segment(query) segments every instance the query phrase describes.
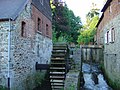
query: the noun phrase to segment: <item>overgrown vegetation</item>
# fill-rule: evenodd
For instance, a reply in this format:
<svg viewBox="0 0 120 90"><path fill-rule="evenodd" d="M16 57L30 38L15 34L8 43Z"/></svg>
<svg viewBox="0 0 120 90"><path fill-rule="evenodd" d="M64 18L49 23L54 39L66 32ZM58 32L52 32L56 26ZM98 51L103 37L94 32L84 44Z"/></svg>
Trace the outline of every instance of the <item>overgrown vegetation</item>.
<svg viewBox="0 0 120 90"><path fill-rule="evenodd" d="M42 72L36 72L35 76L34 77L36 86L39 87L37 86L41 86L41 85L45 78L44 79L45 75L45 72L40 73Z"/></svg>
<svg viewBox="0 0 120 90"><path fill-rule="evenodd" d="M75 90L75 85L73 84L66 89L68 90Z"/></svg>
<svg viewBox="0 0 120 90"><path fill-rule="evenodd" d="M0 90L7 90L7 88L3 86L0 85Z"/></svg>
<svg viewBox="0 0 120 90"><path fill-rule="evenodd" d="M35 87L40 87L42 84L45 78L44 78L45 76L45 72L42 72L38 71L33 75L28 75L26 79L24 81L25 85L25 89L28 90L32 90L33 86L31 85L35 85ZM0 90L1 90L1 89L0 88Z"/></svg>

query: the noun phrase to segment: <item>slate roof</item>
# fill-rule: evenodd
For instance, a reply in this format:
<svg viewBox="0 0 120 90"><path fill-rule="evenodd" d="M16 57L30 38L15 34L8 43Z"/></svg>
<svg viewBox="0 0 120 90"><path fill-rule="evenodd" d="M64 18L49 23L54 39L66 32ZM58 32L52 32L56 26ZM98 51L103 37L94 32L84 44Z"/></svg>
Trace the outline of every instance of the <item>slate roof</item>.
<svg viewBox="0 0 120 90"><path fill-rule="evenodd" d="M107 0L104 6L101 11L102 13L103 11L102 15L99 20L96 26L97 27L98 27L104 16L104 13L110 4L112 0Z"/></svg>
<svg viewBox="0 0 120 90"><path fill-rule="evenodd" d="M0 19L10 19L15 20L17 17L21 12L24 8L28 1L29 0L0 0Z"/></svg>
<svg viewBox="0 0 120 90"><path fill-rule="evenodd" d="M101 12L105 12L105 11L110 4L110 2L113 0L107 0L107 1L104 6L102 10L101 11Z"/></svg>
<svg viewBox="0 0 120 90"><path fill-rule="evenodd" d="M52 20L52 14L50 4L50 0L43 0L43 6L40 2L40 0L32 0L32 5L34 5L41 13L42 11L42 15L43 14L50 20Z"/></svg>

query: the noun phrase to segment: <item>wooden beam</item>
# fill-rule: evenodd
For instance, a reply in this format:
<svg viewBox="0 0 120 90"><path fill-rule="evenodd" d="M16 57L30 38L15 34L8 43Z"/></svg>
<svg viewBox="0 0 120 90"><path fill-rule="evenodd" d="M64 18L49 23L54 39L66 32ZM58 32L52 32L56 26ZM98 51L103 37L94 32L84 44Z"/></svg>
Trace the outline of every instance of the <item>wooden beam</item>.
<svg viewBox="0 0 120 90"><path fill-rule="evenodd" d="M36 68L36 70L48 70L50 65L48 64L38 64L38 62L36 62L36 66L35 64Z"/></svg>

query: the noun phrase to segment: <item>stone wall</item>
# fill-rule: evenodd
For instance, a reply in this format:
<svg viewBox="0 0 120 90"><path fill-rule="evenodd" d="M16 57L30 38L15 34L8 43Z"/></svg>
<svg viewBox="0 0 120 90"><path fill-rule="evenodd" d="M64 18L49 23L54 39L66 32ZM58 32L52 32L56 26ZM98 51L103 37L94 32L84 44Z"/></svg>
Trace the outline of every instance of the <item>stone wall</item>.
<svg viewBox="0 0 120 90"><path fill-rule="evenodd" d="M64 90L79 90L80 88L80 73L82 69L81 68L81 49L79 48L74 48L73 53L73 58L72 56L73 62L71 66L71 70L69 70L69 71L66 75L65 83ZM75 68L72 68L73 67Z"/></svg>
<svg viewBox="0 0 120 90"><path fill-rule="evenodd" d="M36 62L44 64L50 62L51 53L52 47L52 40L49 38L44 36L39 33L35 32L35 22L32 20L31 15L31 3L30 1L27 5L26 9L24 9L15 21L11 21L11 49L10 72L10 76L11 90L32 90L35 86L35 77L34 77L37 72L36 73L35 66ZM9 22L2 22L1 20L0 25L0 85L7 86L7 62L7 57L8 49L7 51L8 45L8 33L7 29L9 26ZM23 20L26 24L26 36L24 37L21 36L21 23Z"/></svg>
<svg viewBox="0 0 120 90"><path fill-rule="evenodd" d="M67 73L66 77L65 82L64 90L79 90L80 88L80 71L77 71L71 70Z"/></svg>
<svg viewBox="0 0 120 90"><path fill-rule="evenodd" d="M114 28L115 32L115 41L112 43L108 43L104 45L104 62L105 70L107 74L108 77L113 84L111 85L116 84L115 88L116 87L120 85L120 76L119 78L120 74L120 48L119 50L120 46L120 24L119 26L120 20L120 15L117 16L107 24L106 24L104 28L104 32L105 34L107 30L108 31L113 28ZM119 88L120 90L120 87Z"/></svg>
<svg viewBox="0 0 120 90"><path fill-rule="evenodd" d="M45 16L43 16L45 15L41 13L43 12L40 12L33 4L31 8L32 12L32 19L35 23L35 31L38 32L43 35L47 37L52 38L52 25L50 24L52 24L50 20ZM39 18L41 23L40 24L41 28L40 26L40 31L36 30L38 29L38 18ZM46 33L46 23L48 26L48 36Z"/></svg>
<svg viewBox="0 0 120 90"><path fill-rule="evenodd" d="M104 17L101 17L100 21L97 28L97 45L101 45L102 44L103 46L104 42L104 37L103 39L104 35L104 28L106 25L106 24L110 23L112 19L116 18L120 13L120 4L119 0L112 0L110 4L111 5L108 5L106 10L104 11L102 16Z"/></svg>
<svg viewBox="0 0 120 90"><path fill-rule="evenodd" d="M108 5L106 10L103 13L103 17L102 17L100 22L97 28L97 44L99 45L101 41L104 46L104 64L105 72L109 81L109 83L113 86L118 89L119 88L120 90L119 84L120 86L120 76L119 78L120 74L120 49L119 51L120 45L119 46L120 42L120 24L119 26L120 20L120 1L118 0L112 0L110 3L110 5ZM115 31L115 40L114 42L105 44L105 33L111 29L113 28ZM102 37L104 37L103 39L99 39Z"/></svg>
<svg viewBox="0 0 120 90"><path fill-rule="evenodd" d="M7 63L8 59L8 34L9 26L9 22L3 21L5 22L0 22L0 85L1 85L5 86L7 81L6 79L7 77L7 73L8 69L7 71L8 67L7 69L8 61Z"/></svg>

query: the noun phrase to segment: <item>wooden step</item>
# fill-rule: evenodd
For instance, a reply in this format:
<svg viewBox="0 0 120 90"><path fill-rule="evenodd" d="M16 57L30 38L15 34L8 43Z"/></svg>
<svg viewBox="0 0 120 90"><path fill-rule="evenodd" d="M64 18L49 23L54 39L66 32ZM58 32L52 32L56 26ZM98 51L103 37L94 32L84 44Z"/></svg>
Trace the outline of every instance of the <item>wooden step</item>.
<svg viewBox="0 0 120 90"><path fill-rule="evenodd" d="M59 47L55 46L54 48L53 46L53 50L66 50L68 48L66 47L61 47L63 46Z"/></svg>
<svg viewBox="0 0 120 90"><path fill-rule="evenodd" d="M67 44L65 43L54 43L53 46L67 46Z"/></svg>
<svg viewBox="0 0 120 90"><path fill-rule="evenodd" d="M65 72L50 72L50 74L65 74Z"/></svg>
<svg viewBox="0 0 120 90"><path fill-rule="evenodd" d="M53 49L51 59L50 72L49 71L50 78L49 76L52 90L59 90L63 89L64 85L64 83L66 71L65 64L66 66L66 59L65 58L67 54L67 50L68 48L67 44L63 43L65 44L55 44L53 45Z"/></svg>
<svg viewBox="0 0 120 90"><path fill-rule="evenodd" d="M50 79L65 79L65 77L63 76L50 76Z"/></svg>
<svg viewBox="0 0 120 90"><path fill-rule="evenodd" d="M66 64L67 63L63 60L55 60L51 61L51 65L53 63L58 63L58 64L62 63Z"/></svg>
<svg viewBox="0 0 120 90"><path fill-rule="evenodd" d="M58 46L56 47L61 47L62 46L67 47L67 44L62 44L58 43L60 44L53 44L53 47Z"/></svg>
<svg viewBox="0 0 120 90"><path fill-rule="evenodd" d="M52 53L66 53L66 50L53 50Z"/></svg>
<svg viewBox="0 0 120 90"><path fill-rule="evenodd" d="M65 60L65 58L64 58L60 57L62 58L58 57L54 58L52 56L51 60Z"/></svg>
<svg viewBox="0 0 120 90"><path fill-rule="evenodd" d="M52 54L52 57L65 57L65 54Z"/></svg>
<svg viewBox="0 0 120 90"><path fill-rule="evenodd" d="M64 83L64 80L57 80L51 79L50 82L53 83Z"/></svg>
<svg viewBox="0 0 120 90"><path fill-rule="evenodd" d="M51 67L66 67L66 65L64 64L51 64Z"/></svg>
<svg viewBox="0 0 120 90"><path fill-rule="evenodd" d="M52 86L64 86L64 84L62 83L51 83Z"/></svg>
<svg viewBox="0 0 120 90"><path fill-rule="evenodd" d="M66 63L56 63L52 62L51 65L64 65Z"/></svg>
<svg viewBox="0 0 120 90"><path fill-rule="evenodd" d="M50 69L57 70L55 69L61 70L65 70L65 67L50 67Z"/></svg>
<svg viewBox="0 0 120 90"><path fill-rule="evenodd" d="M52 86L52 90L54 89L59 90L63 88L63 86Z"/></svg>

